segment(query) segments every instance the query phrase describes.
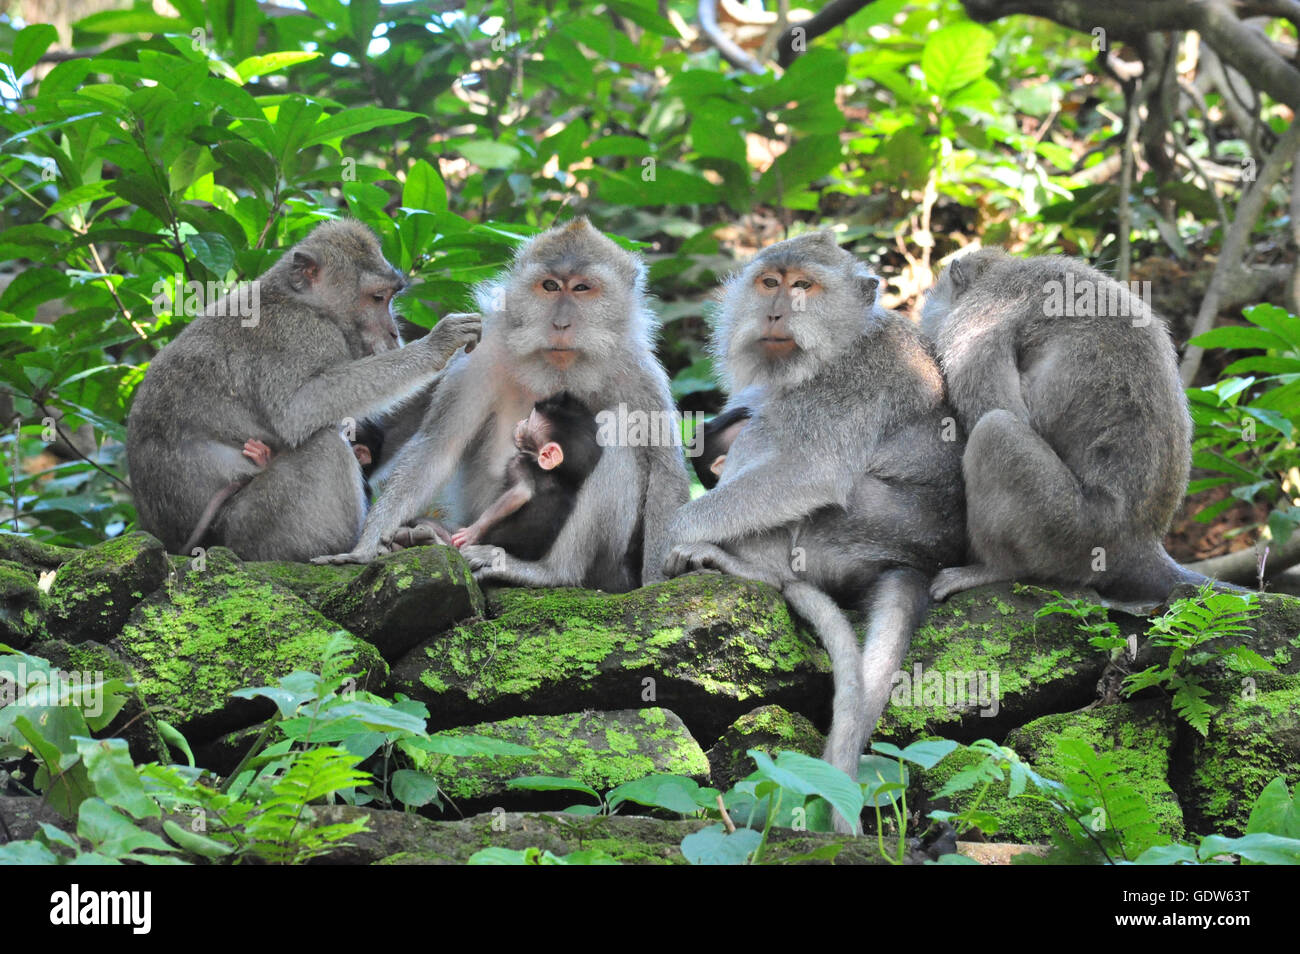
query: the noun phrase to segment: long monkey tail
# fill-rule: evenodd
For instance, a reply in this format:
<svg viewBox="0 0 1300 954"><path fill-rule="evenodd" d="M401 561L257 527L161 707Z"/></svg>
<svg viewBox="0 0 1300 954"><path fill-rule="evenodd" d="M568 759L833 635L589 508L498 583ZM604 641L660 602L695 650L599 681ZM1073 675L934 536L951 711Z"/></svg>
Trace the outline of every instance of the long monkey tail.
<svg viewBox="0 0 1300 954"><path fill-rule="evenodd" d="M198 546L210 528L217 515L229 500L233 496L245 487L255 475L248 475L237 478L215 493L206 506L195 527L179 552L188 556L194 547Z"/></svg>
<svg viewBox="0 0 1300 954"><path fill-rule="evenodd" d="M834 688L831 728L822 758L857 780L859 760L869 736L889 700L893 675L901 665L913 634L928 606L928 581L922 573L912 568L898 568L884 572L874 585L867 601L869 619L865 643L860 649L853 626L834 600L818 588L802 581L785 584L784 593L788 602L814 629L831 658ZM857 833L859 819L843 819L836 813L835 828L843 833Z"/></svg>

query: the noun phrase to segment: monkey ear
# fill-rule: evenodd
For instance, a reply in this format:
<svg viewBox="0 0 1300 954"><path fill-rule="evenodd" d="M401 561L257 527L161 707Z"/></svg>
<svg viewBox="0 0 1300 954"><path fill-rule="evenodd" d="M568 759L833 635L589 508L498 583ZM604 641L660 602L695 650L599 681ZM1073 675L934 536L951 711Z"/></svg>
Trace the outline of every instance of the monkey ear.
<svg viewBox="0 0 1300 954"><path fill-rule="evenodd" d="M540 448L537 455L538 464L545 471L553 470L563 462L564 455L561 446L553 441L547 443Z"/></svg>
<svg viewBox="0 0 1300 954"><path fill-rule="evenodd" d="M290 266L290 283L295 291L301 291L310 285L315 283L320 273L320 265L315 256L306 251L296 249L292 252L293 257Z"/></svg>
<svg viewBox="0 0 1300 954"><path fill-rule="evenodd" d="M859 294L863 300L869 307L874 308L878 301L880 286L880 279L873 275L859 275L858 280Z"/></svg>
<svg viewBox="0 0 1300 954"><path fill-rule="evenodd" d="M725 465L726 455L720 455L709 465L709 470L716 476L720 476Z"/></svg>

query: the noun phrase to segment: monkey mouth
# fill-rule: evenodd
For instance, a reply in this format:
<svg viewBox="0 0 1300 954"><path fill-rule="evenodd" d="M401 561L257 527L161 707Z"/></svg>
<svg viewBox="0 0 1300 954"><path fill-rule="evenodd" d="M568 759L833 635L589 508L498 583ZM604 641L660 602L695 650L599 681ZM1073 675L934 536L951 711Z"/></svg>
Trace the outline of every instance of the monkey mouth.
<svg viewBox="0 0 1300 954"><path fill-rule="evenodd" d="M760 346L770 355L780 357L789 356L797 347L794 337L763 337L759 339Z"/></svg>
<svg viewBox="0 0 1300 954"><path fill-rule="evenodd" d="M561 370L568 368L575 362L578 354L578 349L569 347L551 347L544 350L543 355L548 363Z"/></svg>

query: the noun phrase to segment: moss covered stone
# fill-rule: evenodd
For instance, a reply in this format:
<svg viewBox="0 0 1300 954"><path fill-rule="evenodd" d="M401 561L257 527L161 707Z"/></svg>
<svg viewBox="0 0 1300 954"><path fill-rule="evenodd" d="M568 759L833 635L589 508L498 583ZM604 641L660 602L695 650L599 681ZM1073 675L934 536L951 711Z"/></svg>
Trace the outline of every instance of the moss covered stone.
<svg viewBox="0 0 1300 954"><path fill-rule="evenodd" d="M620 784L657 773L689 776L706 783L709 765L700 747L678 717L665 709L650 708L605 712L590 711L548 716L527 716L441 732L437 736L479 735L511 742L533 749L535 755L495 757L481 756L459 757L433 756L420 767L436 776L442 789L463 808L465 804L492 800L514 807L538 803L537 794L508 788L509 779L533 775L545 775L575 779L602 793ZM561 807L583 798L569 791L558 796Z"/></svg>
<svg viewBox="0 0 1300 954"><path fill-rule="evenodd" d="M782 751L795 751L818 757L822 755L825 739L808 718L798 713L792 713L779 706L767 705L755 709L739 717L707 752L714 787L728 789L755 770L753 759L746 753L751 749L760 749L773 756Z"/></svg>
<svg viewBox="0 0 1300 954"><path fill-rule="evenodd" d="M133 669L145 699L156 713L181 729L195 742L261 720L269 704L229 699L229 693L238 688L271 685L294 669L317 670L327 645L341 632L357 657L364 687L367 676L382 677L387 669L374 647L345 633L284 587L251 577L231 551L214 547L200 567L189 566L184 574L139 604L113 645Z"/></svg>
<svg viewBox="0 0 1300 954"><path fill-rule="evenodd" d="M716 737L732 719L763 701L794 708L819 707L829 696L828 660L813 638L795 628L783 598L767 585L717 575L696 574L618 595L574 589L541 590L509 589L490 595L489 609L496 617L459 626L422 644L396 665L388 689L406 693L428 704L433 726L449 726L526 714L557 714L572 711L576 702L595 709L615 710L645 705L671 707L700 737Z"/></svg>
<svg viewBox="0 0 1300 954"><path fill-rule="evenodd" d="M19 650L44 633L45 625L46 602L44 593L39 589L39 571L23 564L0 559L0 643Z"/></svg>
<svg viewBox="0 0 1300 954"><path fill-rule="evenodd" d="M376 646L387 660L396 660L420 642L446 630L457 622L484 613L484 598L468 566L455 547L427 546L404 550L378 558L353 577L320 592L312 602L323 615Z"/></svg>
<svg viewBox="0 0 1300 954"><path fill-rule="evenodd" d="M1041 590L1016 584L998 584L965 591L932 608L915 635L875 738L903 743L928 734L968 740L1000 734L1044 714L1082 707L1096 696L1095 686L1107 662L1105 654L1092 648L1071 619L1058 614L1035 620L1035 612L1051 600ZM1126 632L1141 625L1131 617L1112 615Z"/></svg>
<svg viewBox="0 0 1300 954"><path fill-rule="evenodd" d="M1300 780L1300 676L1287 676L1273 680L1276 687L1255 689L1249 682L1239 692L1222 700L1223 708L1211 718L1206 738L1187 727L1183 733L1190 749L1185 769L1176 774L1175 785L1183 794L1190 827L1198 833L1242 834L1252 806L1265 786L1276 777L1283 776L1291 788Z"/></svg>
<svg viewBox="0 0 1300 954"><path fill-rule="evenodd" d="M1067 770L1057 748L1062 739L1080 740L1112 758L1118 766L1124 782L1140 794L1161 831L1176 839L1185 834L1182 807L1168 780L1176 732L1175 723L1167 708L1160 703L1142 702L1102 706L1095 709L1046 716L1010 733L1004 743L1046 778L1060 780ZM1032 788L1025 797L1009 798L1008 783L995 783L980 806L1001 820L995 840L1022 843L1047 841L1053 832L1065 832L1064 817L1047 803L1032 797ZM983 757L960 749L923 775L922 788L931 797L952 777ZM968 807L979 791L971 790L952 797L946 807L959 811Z"/></svg>
<svg viewBox="0 0 1300 954"><path fill-rule="evenodd" d="M160 586L168 576L170 565L162 544L151 536L140 531L112 539L77 554L58 568L49 593L50 612L49 629L52 635L74 642L90 640L104 642L116 636L137 603Z"/></svg>
<svg viewBox="0 0 1300 954"><path fill-rule="evenodd" d="M59 547L39 541L31 537L0 531L0 560L12 561L39 570L51 570L78 555L81 551L69 548Z"/></svg>
<svg viewBox="0 0 1300 954"><path fill-rule="evenodd" d="M366 817L370 830L349 838L349 845L315 862L327 864L463 864L482 848L499 847L519 851L534 847L563 857L577 851L598 849L623 864L687 864L679 846L684 837L714 823L703 819L667 820L626 815L604 816L578 816L555 813L487 813L456 821L434 821L412 813L361 809L345 805L318 807L317 824L325 825ZM765 863L848 864L886 865L876 840L773 828L764 855ZM885 851L893 851L892 839L885 838Z"/></svg>

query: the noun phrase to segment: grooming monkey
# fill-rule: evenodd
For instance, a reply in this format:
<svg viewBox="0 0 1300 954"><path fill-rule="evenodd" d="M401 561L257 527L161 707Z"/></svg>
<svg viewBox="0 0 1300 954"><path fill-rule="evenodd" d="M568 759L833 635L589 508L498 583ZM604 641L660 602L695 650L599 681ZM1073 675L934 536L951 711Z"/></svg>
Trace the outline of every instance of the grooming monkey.
<svg viewBox="0 0 1300 954"><path fill-rule="evenodd" d="M598 441L596 420L588 409L566 392L538 402L528 417L515 425L514 440L518 451L507 466L505 486L496 501L471 525L452 534L451 543L459 548L480 543L503 548L507 553L524 560L539 560L547 553L572 513L581 486L595 468L603 450Z"/></svg>
<svg viewBox="0 0 1300 954"><path fill-rule="evenodd" d="M333 562L368 562L386 548L441 539L438 528L425 524L402 528L436 499L445 504L450 518L463 526L492 505L514 452L513 427L544 397L566 390L597 415L633 412L674 415L666 374L652 353L653 321L645 302L643 265L581 218L537 236L520 248L507 274L476 289L484 324L483 342L471 354L452 360L435 387L421 428L399 451L355 549L330 558ZM668 518L688 496L688 480L681 448L670 441L646 440L641 447L606 442L593 474L581 486L573 512L554 545L539 561L524 560L487 545L469 545L461 549L480 580L535 586L579 585L619 592L662 578Z"/></svg>
<svg viewBox="0 0 1300 954"><path fill-rule="evenodd" d="M1184 494L1189 476L1191 424L1174 350L1164 323L1123 286L1079 261L1059 256L1018 259L990 247L953 260L927 298L921 327L935 342L953 406L968 437L963 459L969 536L975 563L941 571L931 585L935 600L986 583L1022 578L1091 586L1116 600L1163 601L1176 582L1202 583L1205 578L1176 564L1161 544Z"/></svg>
<svg viewBox="0 0 1300 954"><path fill-rule="evenodd" d="M855 779L865 741L888 700L893 678L927 605L928 575L962 553L960 446L944 429L945 407L940 372L912 324L878 306L879 280L825 231L781 242L763 251L728 284L712 340L716 363L730 393L743 392L753 415L732 443L717 488L681 507L668 530L674 544L666 569L669 576L705 567L779 586L793 608L812 625L830 655L835 680L832 722L824 757ZM868 619L865 644L861 647L840 602L865 609ZM836 819L841 830L855 830L857 819Z"/></svg>
<svg viewBox="0 0 1300 954"><path fill-rule="evenodd" d="M338 433L339 421L375 416L427 386L459 347L473 347L481 331L477 315L448 315L428 335L403 349L390 305L406 281L383 257L373 232L353 220L321 224L261 277L257 314L230 318L218 305L196 319L155 357L135 397L128 424L128 461L141 528L154 534L174 553L198 533L248 559L303 560L353 546L365 514L362 474L355 455ZM264 467L244 453L252 440L271 451Z"/></svg>

